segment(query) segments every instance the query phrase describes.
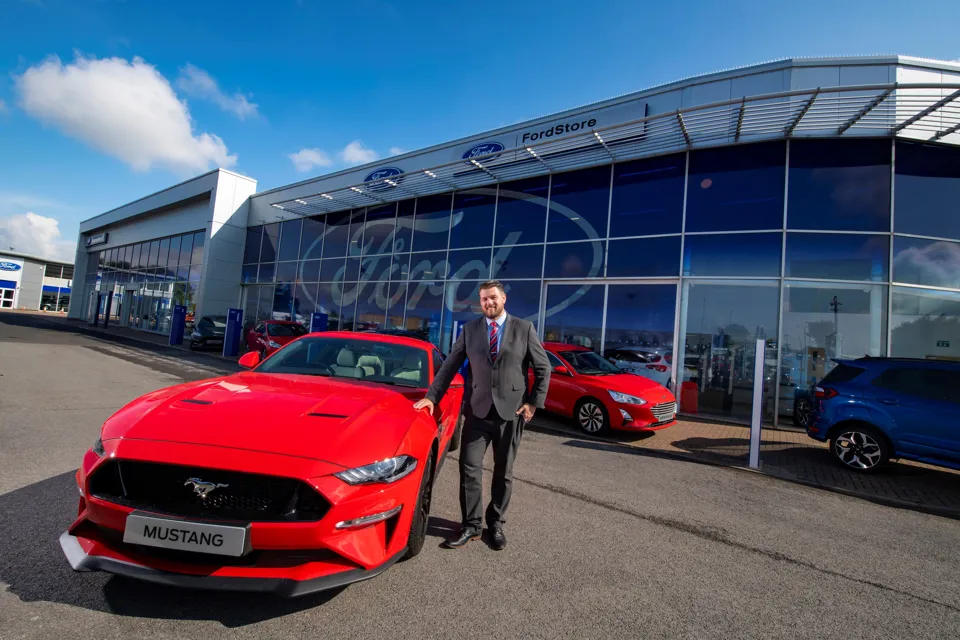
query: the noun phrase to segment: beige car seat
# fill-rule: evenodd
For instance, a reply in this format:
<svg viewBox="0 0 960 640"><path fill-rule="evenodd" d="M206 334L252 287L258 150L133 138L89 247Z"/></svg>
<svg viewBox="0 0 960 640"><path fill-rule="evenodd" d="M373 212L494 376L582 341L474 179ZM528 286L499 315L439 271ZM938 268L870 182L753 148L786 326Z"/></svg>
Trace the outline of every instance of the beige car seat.
<svg viewBox="0 0 960 640"><path fill-rule="evenodd" d="M345 377L360 378L365 376L364 370L357 365L357 358L353 351L343 347L338 354L337 359L337 364L330 367L337 376Z"/></svg>
<svg viewBox="0 0 960 640"><path fill-rule="evenodd" d="M357 366L364 370L366 376L374 375L379 376L383 375L384 365L380 357L373 355L362 355L357 360Z"/></svg>
<svg viewBox="0 0 960 640"><path fill-rule="evenodd" d="M422 379L422 357L417 353L410 353L404 357L401 367L394 369L391 373L391 377L414 382L420 384Z"/></svg>

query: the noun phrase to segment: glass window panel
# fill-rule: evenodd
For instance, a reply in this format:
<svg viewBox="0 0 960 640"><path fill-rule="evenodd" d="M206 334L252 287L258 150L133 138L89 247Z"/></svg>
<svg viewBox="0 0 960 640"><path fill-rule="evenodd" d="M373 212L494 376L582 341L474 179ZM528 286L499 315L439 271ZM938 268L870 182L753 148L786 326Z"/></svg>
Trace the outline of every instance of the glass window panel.
<svg viewBox="0 0 960 640"><path fill-rule="evenodd" d="M544 238L549 190L549 176L542 176L527 179L503 183L499 185L496 219L495 244L499 245L543 242Z"/></svg>
<svg viewBox="0 0 960 640"><path fill-rule="evenodd" d="M497 189L495 184L490 186L472 189L455 193L453 204L453 217L451 223L450 248L483 247L490 246L493 240L494 216Z"/></svg>
<svg viewBox="0 0 960 640"><path fill-rule="evenodd" d="M191 261L194 238L195 237L191 234L181 236L181 245L178 265L189 265Z"/></svg>
<svg viewBox="0 0 960 640"><path fill-rule="evenodd" d="M417 251L446 249L448 245L448 240L452 199L451 193L442 195L417 198L416 215L414 219L413 250Z"/></svg>
<svg viewBox="0 0 960 640"><path fill-rule="evenodd" d="M470 250L449 251L449 278L457 280L472 279L485 280L489 278L491 249L470 249Z"/></svg>
<svg viewBox="0 0 960 640"><path fill-rule="evenodd" d="M888 276L889 248L889 236L848 235L788 233L787 237L785 267L785 277L792 277L826 279L887 281Z"/></svg>
<svg viewBox="0 0 960 640"><path fill-rule="evenodd" d="M686 154L676 154L614 165L614 186L613 190L610 229L610 236L615 237L679 233L682 229L683 204Z"/></svg>
<svg viewBox="0 0 960 640"><path fill-rule="evenodd" d="M354 282L359 280L361 266L362 262L362 258L347 258L343 280L346 282Z"/></svg>
<svg viewBox="0 0 960 640"><path fill-rule="evenodd" d="M386 296L389 282L381 281L368 281L359 283L357 287L356 318L356 330L378 329L384 327L386 310Z"/></svg>
<svg viewBox="0 0 960 640"><path fill-rule="evenodd" d="M362 244L364 240L365 208L361 208L353 211L351 215L350 222L348 253L349 256L361 256L362 252Z"/></svg>
<svg viewBox="0 0 960 640"><path fill-rule="evenodd" d="M149 253L147 267L150 268L154 268L158 265L159 245L159 240L155 240L150 243L149 248ZM111 253L109 265L112 265L113 257Z"/></svg>
<svg viewBox="0 0 960 640"><path fill-rule="evenodd" d="M549 285L546 291L546 309L543 340L583 346L599 353L601 349L601 331L604 300L604 285Z"/></svg>
<svg viewBox="0 0 960 640"><path fill-rule="evenodd" d="M258 283L271 283L275 281L275 277L276 263L261 263L258 275Z"/></svg>
<svg viewBox="0 0 960 640"><path fill-rule="evenodd" d="M346 256L349 236L350 212L338 212L328 214L326 222L326 233L323 244L323 257L325 258Z"/></svg>
<svg viewBox="0 0 960 640"><path fill-rule="evenodd" d="M258 264L249 264L247 265L243 265L242 270L242 283L244 284L257 283Z"/></svg>
<svg viewBox="0 0 960 640"><path fill-rule="evenodd" d="M650 379L668 388L674 388L671 382L673 355L674 331L677 285L609 285L607 295L606 328L603 355L619 366L633 373ZM624 357L617 350L624 352L628 355ZM633 354L640 357L629 358Z"/></svg>
<svg viewBox="0 0 960 640"><path fill-rule="evenodd" d="M679 276L681 237L676 235L667 237L620 240L610 240L609 245L607 263L607 277L675 277Z"/></svg>
<svg viewBox="0 0 960 640"><path fill-rule="evenodd" d="M287 283L281 283L276 286L274 290L274 299L271 319L276 320L291 320L291 312L293 292L293 284Z"/></svg>
<svg viewBox="0 0 960 640"><path fill-rule="evenodd" d="M320 274L321 260L307 260L299 263L298 271L299 279L303 282L317 282L320 278Z"/></svg>
<svg viewBox="0 0 960 640"><path fill-rule="evenodd" d="M508 301L505 307L510 314L533 322L535 326L539 329L539 319L542 283L538 281L521 281L502 280Z"/></svg>
<svg viewBox="0 0 960 640"><path fill-rule="evenodd" d="M243 261L246 263L254 263L259 261L260 250L262 240L263 228L262 224L257 226L248 228L246 232L246 236Z"/></svg>
<svg viewBox="0 0 960 640"><path fill-rule="evenodd" d="M933 291L893 286L890 356L895 357L956 359L960 358L960 293Z"/></svg>
<svg viewBox="0 0 960 640"><path fill-rule="evenodd" d="M177 267L176 274L176 280L181 281L187 281L189 278L190 265L182 265Z"/></svg>
<svg viewBox="0 0 960 640"><path fill-rule="evenodd" d="M443 283L438 281L409 282L406 306L406 316L404 328L410 331L414 331L439 348L441 339L441 325L444 289Z"/></svg>
<svg viewBox="0 0 960 640"><path fill-rule="evenodd" d="M895 160L896 170L894 190L895 204L895 232L902 233L960 239L960 151L954 146L942 146L897 140Z"/></svg>
<svg viewBox="0 0 960 640"><path fill-rule="evenodd" d="M381 207L367 209L366 219L363 236L363 255L369 255L390 254L393 250L396 231L396 203L392 203Z"/></svg>
<svg viewBox="0 0 960 640"><path fill-rule="evenodd" d="M178 264L182 239L180 236L176 236L170 239L170 247L168 257L166 264L172 267L176 267Z"/></svg>
<svg viewBox="0 0 960 640"><path fill-rule="evenodd" d="M397 253L410 251L414 221L414 213L416 205L416 200L405 200L398 203L397 225L395 237L393 243L393 252Z"/></svg>
<svg viewBox="0 0 960 640"><path fill-rule="evenodd" d="M164 239L160 240L158 257L157 261L157 265L164 268L168 262L168 258L170 250L170 241L169 237ZM119 257L117 261L119 263Z"/></svg>
<svg viewBox="0 0 960 640"><path fill-rule="evenodd" d="M254 286L245 286L243 289L243 331L244 335L255 325L258 320L257 315L260 287ZM177 284L174 290L182 289L183 285ZM243 350L243 343L241 337L241 350Z"/></svg>
<svg viewBox="0 0 960 640"><path fill-rule="evenodd" d="M322 254L323 235L326 227L324 217L317 216L304 219L301 234L301 240L299 256L301 260L312 259L319 259Z"/></svg>
<svg viewBox="0 0 960 640"><path fill-rule="evenodd" d="M292 282L297 280L298 262L278 262L276 269L276 281L281 283L288 282Z"/></svg>
<svg viewBox="0 0 960 640"><path fill-rule="evenodd" d="M603 276L603 267L604 249L602 240L592 242L566 243L546 246L546 252L544 272L544 278L590 278Z"/></svg>
<svg viewBox="0 0 960 640"><path fill-rule="evenodd" d="M193 265L190 267L189 278L189 282L198 282L200 281L202 265Z"/></svg>
<svg viewBox="0 0 960 640"><path fill-rule="evenodd" d="M298 259L300 254L300 239L303 223L301 218L284 221L281 223L280 240L277 261L294 261Z"/></svg>
<svg viewBox="0 0 960 640"><path fill-rule="evenodd" d="M886 139L864 139L860 140L792 140L790 148L790 166L788 204L788 228L797 229L851 231L890 231L890 173L891 141Z"/></svg>
<svg viewBox="0 0 960 640"><path fill-rule="evenodd" d="M269 262L275 262L276 260L279 237L280 223L273 223L268 225L264 225L264 232L262 238L260 260L262 263ZM181 264L183 261L183 249L181 255Z"/></svg>
<svg viewBox="0 0 960 640"><path fill-rule="evenodd" d="M130 261L132 269L137 269L141 267L140 259L141 259L141 244L137 244L132 246L132 251Z"/></svg>
<svg viewBox="0 0 960 640"><path fill-rule="evenodd" d="M446 278L448 271L448 264L446 258L446 252L430 252L428 253L412 254L411 259L409 280L442 280Z"/></svg>
<svg viewBox="0 0 960 640"><path fill-rule="evenodd" d="M391 282L387 291L387 296L384 301L386 308L386 323L385 327L389 329L400 329L404 328L404 314L406 303L406 294L408 285L406 281L400 282Z"/></svg>
<svg viewBox="0 0 960 640"><path fill-rule="evenodd" d="M339 288L335 292L333 286L329 283L320 283L317 296L317 311L327 315L327 324L328 330L335 331L349 328L342 317L342 309L341 305L342 299L342 293ZM351 319L353 312L351 309L348 315Z"/></svg>
<svg viewBox="0 0 960 640"><path fill-rule="evenodd" d="M540 278L543 266L544 245L525 245L523 246L504 246L495 248L493 254L493 276L499 279L520 278Z"/></svg>
<svg viewBox="0 0 960 640"><path fill-rule="evenodd" d="M390 280L409 280L410 264L410 254L399 254L393 256Z"/></svg>
<svg viewBox="0 0 960 640"><path fill-rule="evenodd" d="M834 358L857 358L883 355L886 330L884 320L886 313L886 287L881 285L852 285L817 283L787 282L784 287L780 387L781 392L780 409L781 416L791 416L798 391L805 391L817 383L835 367Z"/></svg>
<svg viewBox="0 0 960 640"><path fill-rule="evenodd" d="M202 232L198 232L193 235L193 242L191 264L194 265L202 265L203 251L205 240L205 231Z"/></svg>
<svg viewBox="0 0 960 640"><path fill-rule="evenodd" d="M684 251L683 276L748 276L759 277L768 276L775 277L780 275L782 240L782 234L778 233L754 234L688 235L685 240Z"/></svg>
<svg viewBox="0 0 960 640"><path fill-rule="evenodd" d="M766 339L770 345L776 345L779 288L776 283L701 284L685 282L684 305L681 312L685 329L681 343L685 345L682 384L680 391L680 411L749 422L752 412L754 355L756 339ZM772 380L776 375L777 350L775 346L768 346L765 356L764 378ZM763 396L764 418L773 417L773 387L765 385Z"/></svg>
<svg viewBox="0 0 960 640"><path fill-rule="evenodd" d="M342 281L345 270L345 258L332 258L321 260L320 273L320 281L325 282Z"/></svg>
<svg viewBox="0 0 960 640"><path fill-rule="evenodd" d="M444 290L445 310L443 316L443 327L440 348L443 353L449 353L454 340L454 336L458 335L461 325L476 318L483 313L479 301L479 287L481 281L448 280L445 284Z"/></svg>
<svg viewBox="0 0 960 640"><path fill-rule="evenodd" d="M960 288L960 243L925 240L912 238L894 237L893 281L901 283L950 288Z"/></svg>
<svg viewBox="0 0 960 640"><path fill-rule="evenodd" d="M609 207L611 166L593 168L553 175L550 193L550 209L547 236L547 241L582 240L606 237Z"/></svg>
<svg viewBox="0 0 960 640"><path fill-rule="evenodd" d="M388 255L374 255L362 259L362 263L360 269L360 280L365 281L388 281L390 278L390 273L392 260L392 256Z"/></svg>
<svg viewBox="0 0 960 640"><path fill-rule="evenodd" d="M691 152L687 195L686 232L781 229L783 224L785 146L784 142L776 142L695 151Z"/></svg>

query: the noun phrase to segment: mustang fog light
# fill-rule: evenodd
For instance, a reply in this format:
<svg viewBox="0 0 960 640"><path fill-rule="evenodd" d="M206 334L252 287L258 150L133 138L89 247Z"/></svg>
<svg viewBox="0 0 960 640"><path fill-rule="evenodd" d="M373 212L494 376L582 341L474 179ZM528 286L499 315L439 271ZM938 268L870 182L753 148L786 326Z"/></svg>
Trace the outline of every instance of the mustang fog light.
<svg viewBox="0 0 960 640"><path fill-rule="evenodd" d="M342 521L336 524L336 529L345 529L362 527L389 519L401 511L402 504L387 511L351 520Z"/></svg>

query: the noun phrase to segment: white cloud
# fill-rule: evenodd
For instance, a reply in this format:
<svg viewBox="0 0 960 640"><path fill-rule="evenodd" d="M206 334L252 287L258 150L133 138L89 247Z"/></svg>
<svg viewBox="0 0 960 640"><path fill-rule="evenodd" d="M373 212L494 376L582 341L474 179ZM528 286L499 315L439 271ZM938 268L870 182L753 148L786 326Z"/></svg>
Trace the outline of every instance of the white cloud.
<svg viewBox="0 0 960 640"><path fill-rule="evenodd" d="M35 119L58 128L65 134L120 159L139 171L146 171L157 165L165 166L178 173L185 174L206 171L213 165L227 168L236 164L236 155L230 155L222 139L215 135L206 133L194 135L191 117L186 105L180 101L167 79L153 66L136 57L129 61L119 58L90 59L79 55L73 63L65 65L55 56L28 69L15 79L22 108Z"/></svg>
<svg viewBox="0 0 960 640"><path fill-rule="evenodd" d="M394 156L403 154L407 152L407 150L400 147L394 146L395 147L390 147L389 152L389 156Z"/></svg>
<svg viewBox="0 0 960 640"><path fill-rule="evenodd" d="M224 111L235 115L242 120L259 115L257 104L249 102L246 97L239 93L229 96L222 92L217 83L207 72L189 63L181 71L177 81L177 86L187 95L211 101Z"/></svg>
<svg viewBox="0 0 960 640"><path fill-rule="evenodd" d="M62 239L58 221L53 218L43 216L30 212L0 218L0 248L35 255L42 257L73 262L75 257L76 243Z"/></svg>
<svg viewBox="0 0 960 640"><path fill-rule="evenodd" d="M296 153L288 155L298 172L305 172L317 167L328 167L332 165L333 161L327 153L319 149L313 148L305 148Z"/></svg>
<svg viewBox="0 0 960 640"><path fill-rule="evenodd" d="M338 155L342 163L349 166L369 163L376 160L380 157L376 151L366 148L360 140L354 140L348 144Z"/></svg>
<svg viewBox="0 0 960 640"><path fill-rule="evenodd" d="M6 113L8 110L8 108L4 100L0 98L0 114Z"/></svg>

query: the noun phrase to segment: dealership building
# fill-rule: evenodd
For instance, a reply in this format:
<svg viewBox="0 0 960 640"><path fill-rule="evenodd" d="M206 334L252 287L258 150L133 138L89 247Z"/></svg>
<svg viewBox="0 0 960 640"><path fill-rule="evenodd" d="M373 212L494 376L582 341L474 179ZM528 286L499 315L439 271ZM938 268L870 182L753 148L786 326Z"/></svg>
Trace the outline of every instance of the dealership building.
<svg viewBox="0 0 960 640"><path fill-rule="evenodd" d="M543 339L582 345L601 353L669 368L682 412L741 421L749 420L756 339L766 340L764 400L768 421L788 422L796 392L825 376L835 359L885 355L960 359L960 64L897 56L785 60L695 77L259 193L254 180L219 169L83 222L75 264L80 294L69 315L162 333L169 331L172 304L185 304L196 317L241 308L247 325L266 318L308 321L313 312L326 314L329 329L404 328L448 349L460 324L478 315L478 283L492 277L506 283L509 312L535 321Z"/></svg>
<svg viewBox="0 0 960 640"><path fill-rule="evenodd" d="M69 309L74 272L73 264L9 250L5 251L0 250L0 309L14 309L37 310L64 313Z"/></svg>

